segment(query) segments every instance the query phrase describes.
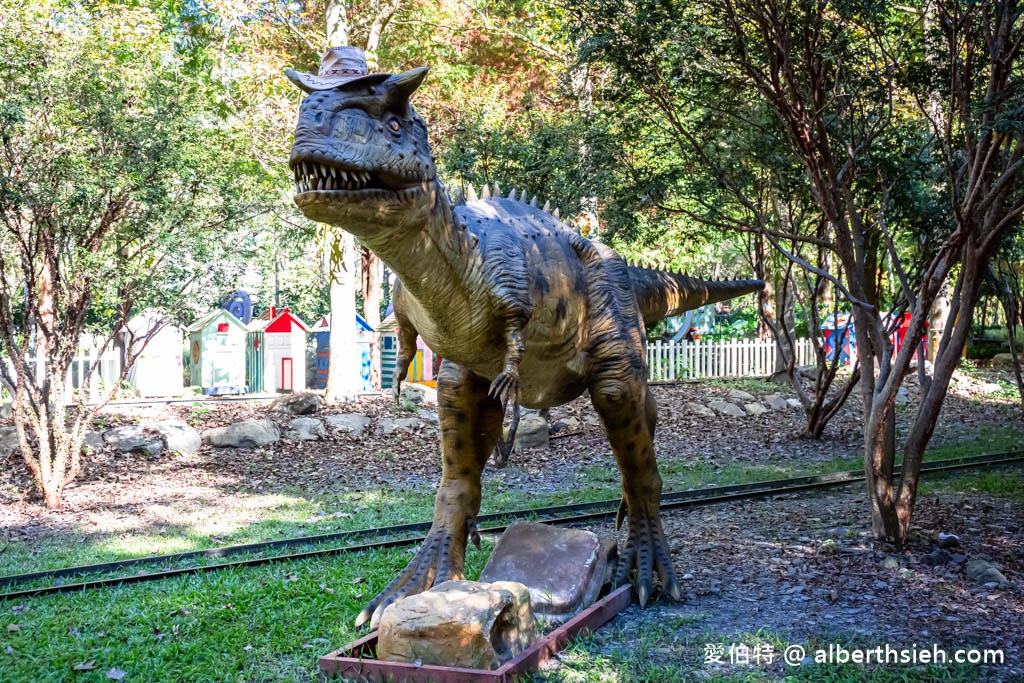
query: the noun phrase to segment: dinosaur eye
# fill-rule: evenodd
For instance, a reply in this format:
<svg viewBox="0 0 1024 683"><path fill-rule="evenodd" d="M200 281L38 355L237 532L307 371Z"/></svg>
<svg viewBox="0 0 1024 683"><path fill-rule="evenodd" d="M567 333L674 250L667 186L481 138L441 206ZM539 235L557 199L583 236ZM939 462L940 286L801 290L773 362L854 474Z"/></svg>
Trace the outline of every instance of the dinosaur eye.
<svg viewBox="0 0 1024 683"><path fill-rule="evenodd" d="M401 131L401 126L397 119L392 119L388 124L389 129L394 133L397 133Z"/></svg>

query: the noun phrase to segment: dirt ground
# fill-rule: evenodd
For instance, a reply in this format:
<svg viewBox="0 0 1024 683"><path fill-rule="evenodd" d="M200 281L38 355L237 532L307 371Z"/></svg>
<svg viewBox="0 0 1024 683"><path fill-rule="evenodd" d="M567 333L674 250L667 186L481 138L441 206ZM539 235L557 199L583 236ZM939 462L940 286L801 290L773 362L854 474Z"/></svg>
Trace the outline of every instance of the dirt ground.
<svg viewBox="0 0 1024 683"><path fill-rule="evenodd" d="M650 657L703 666L708 636L731 640L762 632L800 641L832 635L844 643L855 642L1004 648L1008 663L992 673L995 680L1024 680L1020 640L1024 631L1024 555L1020 543L1024 513L1015 503L976 492L927 496L917 504L913 549L895 559L900 567L884 568L885 550L869 539L865 498L859 490L741 502L667 514L664 523L672 541L674 565L688 592L682 605L659 603L641 612L634 606L617 620L618 636L598 635L597 644L609 651L624 647L634 630L671 622ZM71 533L123 533L149 526L198 524L197 519L227 514L258 519L260 509L239 509L296 490L312 494L372 487L435 484L440 474L436 429L426 422L413 432L384 435L373 428L360 440L338 432L319 442L282 441L254 451L204 448L195 456L123 454L106 451L88 459L78 480L67 489L62 511L46 511L33 494L23 466L16 458L0 464L0 541L24 542ZM703 463L717 467L822 462L841 456L857 456L860 439L856 398L836 417L821 441L799 439L803 413L795 411L740 417L700 417L688 405L726 396L729 386L705 383L655 386L660 415L656 448L662 464ZM567 490L596 471L607 470L609 483L619 480L613 457L587 399L581 399L555 411L553 417L576 417L579 423L553 437L550 450L515 453L507 469L488 467L485 477L504 481L508 488L532 492ZM953 386L932 444L976 442L978 453L988 451L983 436L985 428L1024 427L1012 397L980 397L974 379L966 378ZM213 403L109 408L103 413L104 427L176 416L202 429L252 417L268 417L284 425L291 417L269 413L266 403ZM1010 581L1008 586L980 586L967 580L964 569L970 559L987 559L998 566ZM325 409L320 415L356 411L379 419L399 412L389 399L379 397ZM927 564L938 532L957 533L962 540L947 562ZM743 388L761 397L774 392L793 395L776 385L743 382ZM783 673L781 661L761 669L770 675ZM612 536L607 524L593 530Z"/></svg>

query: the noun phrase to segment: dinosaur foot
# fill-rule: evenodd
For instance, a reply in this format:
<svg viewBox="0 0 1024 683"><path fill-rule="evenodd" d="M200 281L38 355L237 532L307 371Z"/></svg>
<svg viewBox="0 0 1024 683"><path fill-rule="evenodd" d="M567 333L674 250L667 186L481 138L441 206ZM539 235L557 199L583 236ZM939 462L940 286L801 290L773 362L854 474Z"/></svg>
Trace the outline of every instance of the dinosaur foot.
<svg viewBox="0 0 1024 683"><path fill-rule="evenodd" d="M384 610L399 599L425 591L448 580L463 579L465 540L459 543L453 534L446 531L432 531L428 535L417 553L404 570L383 589L358 615L355 622L357 628L369 621L371 628L375 628ZM470 518L467 522L468 538L479 548L480 539L475 518Z"/></svg>
<svg viewBox="0 0 1024 683"><path fill-rule="evenodd" d="M518 369L515 367L506 366L505 370L497 376L490 386L488 393L490 397L500 400L503 408L518 400L520 381Z"/></svg>
<svg viewBox="0 0 1024 683"><path fill-rule="evenodd" d="M640 606L645 606L653 591L653 578L655 571L661 579L662 593L678 601L682 596L682 587L672 568L669 549L656 508L654 513L635 511L627 511L627 505L624 499L620 506L616 521L617 530L624 517L628 516L627 537L624 549L620 554L613 582L614 586L623 585L631 573L636 570L635 585Z"/></svg>

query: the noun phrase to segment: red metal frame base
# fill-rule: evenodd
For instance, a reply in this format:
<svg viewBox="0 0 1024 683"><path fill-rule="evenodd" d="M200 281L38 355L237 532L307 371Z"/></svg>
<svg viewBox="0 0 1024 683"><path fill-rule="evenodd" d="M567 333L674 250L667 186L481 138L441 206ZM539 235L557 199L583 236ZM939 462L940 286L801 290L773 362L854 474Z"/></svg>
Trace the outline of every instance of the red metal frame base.
<svg viewBox="0 0 1024 683"><path fill-rule="evenodd" d="M615 590L606 597L563 624L516 657L495 670L484 670L379 661L375 659L378 633L375 631L352 643L321 658L318 665L325 676L380 683L509 683L540 667L567 644L570 639L593 631L609 621L633 601L632 586L626 585Z"/></svg>

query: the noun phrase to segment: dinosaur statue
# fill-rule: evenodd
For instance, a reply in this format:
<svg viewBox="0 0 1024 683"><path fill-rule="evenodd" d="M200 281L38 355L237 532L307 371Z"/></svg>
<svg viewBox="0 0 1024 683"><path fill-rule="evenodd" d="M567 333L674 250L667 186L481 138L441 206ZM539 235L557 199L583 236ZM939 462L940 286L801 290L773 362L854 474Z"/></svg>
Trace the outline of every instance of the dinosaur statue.
<svg viewBox="0 0 1024 683"><path fill-rule="evenodd" d="M398 74L367 74L350 47L333 50L349 50L347 69L333 68L328 54L318 75L287 73L308 94L301 103L290 160L296 186L295 203L309 219L342 227L375 252L402 282L393 295L402 348L413 351L417 333L444 359L437 380L443 470L431 530L410 564L369 603L355 622L375 624L384 608L400 598L463 575L467 539L479 543L476 518L481 504L481 473L500 436L505 408L512 401L530 409L562 405L587 391L604 425L622 477L622 498L616 528L627 518L626 538L614 576L615 585L624 583L635 568L638 600L643 606L652 594L655 573L659 574L663 592L679 600L682 588L673 571L659 511L662 483L652 447L658 407L647 385L645 325L696 307L759 290L762 280L708 282L678 274L630 266L609 246L580 237L552 215L513 191L505 198L489 191L455 203L437 178L425 124L408 102L427 74L426 66ZM399 369L410 359L399 358Z"/></svg>

